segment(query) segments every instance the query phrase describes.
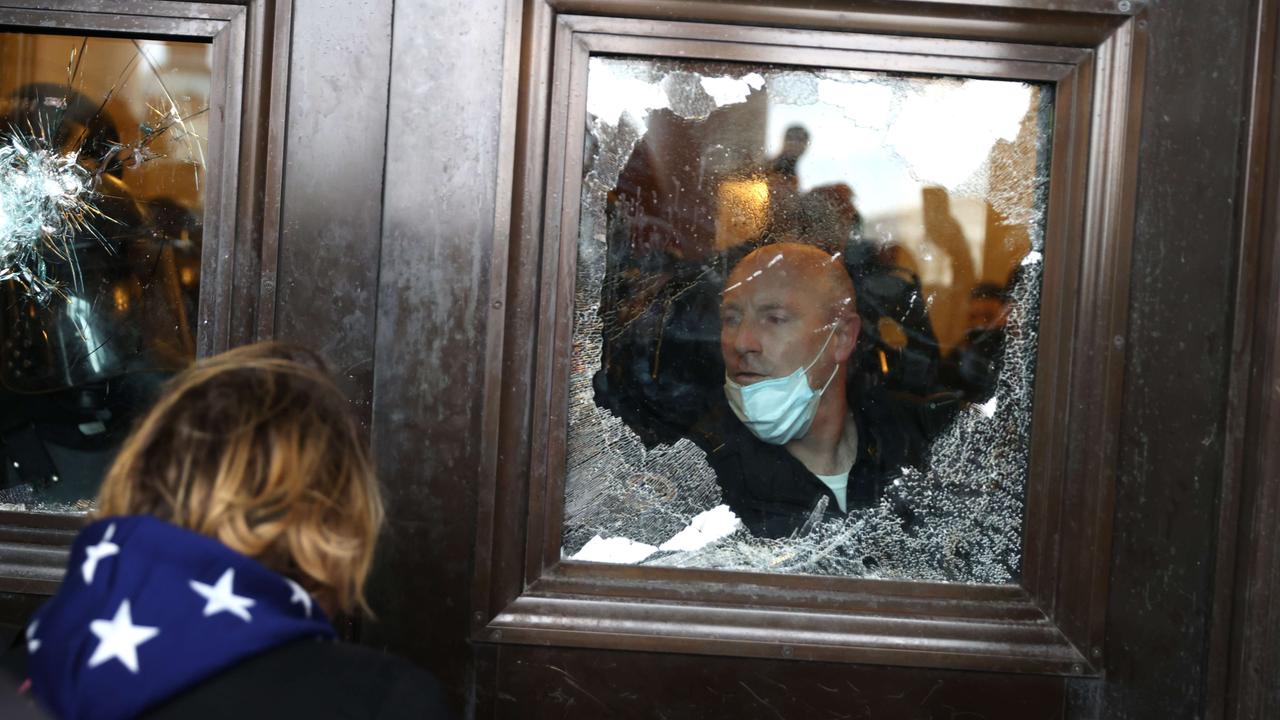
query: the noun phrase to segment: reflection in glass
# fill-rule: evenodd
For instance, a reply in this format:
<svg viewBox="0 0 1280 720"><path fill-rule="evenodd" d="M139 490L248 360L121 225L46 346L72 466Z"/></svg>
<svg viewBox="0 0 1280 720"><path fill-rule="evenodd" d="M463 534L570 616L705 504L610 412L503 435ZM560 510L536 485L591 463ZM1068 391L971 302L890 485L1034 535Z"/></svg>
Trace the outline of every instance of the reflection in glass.
<svg viewBox="0 0 1280 720"><path fill-rule="evenodd" d="M47 510L83 510L133 419L150 404L161 381L194 360L204 206L205 139L208 126L211 45L199 43L0 32L0 223L0 508Z"/></svg>
<svg viewBox="0 0 1280 720"><path fill-rule="evenodd" d="M576 285L563 549L568 559L713 568L1001 583L1018 578L1037 323L1052 100L1048 87L1017 82L617 57L592 57L588 77L585 159Z"/></svg>

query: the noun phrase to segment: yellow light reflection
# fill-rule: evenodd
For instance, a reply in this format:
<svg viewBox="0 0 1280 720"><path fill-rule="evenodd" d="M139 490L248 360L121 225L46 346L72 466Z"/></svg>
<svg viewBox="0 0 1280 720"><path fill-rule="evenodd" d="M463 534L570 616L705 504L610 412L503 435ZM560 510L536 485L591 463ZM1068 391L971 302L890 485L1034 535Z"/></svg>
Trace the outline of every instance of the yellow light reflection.
<svg viewBox="0 0 1280 720"><path fill-rule="evenodd" d="M891 318L887 317L881 317L877 324L877 330L881 340L894 350L900 351L906 347L908 343L908 338L903 327Z"/></svg>
<svg viewBox="0 0 1280 720"><path fill-rule="evenodd" d="M718 207L716 233L716 248L722 251L758 237L768 223L770 203L769 186L763 178L726 180L720 184L717 195Z"/></svg>
<svg viewBox="0 0 1280 720"><path fill-rule="evenodd" d="M128 312L130 305L130 297L127 288L122 285L116 285L113 289L113 299L115 310L120 313Z"/></svg>

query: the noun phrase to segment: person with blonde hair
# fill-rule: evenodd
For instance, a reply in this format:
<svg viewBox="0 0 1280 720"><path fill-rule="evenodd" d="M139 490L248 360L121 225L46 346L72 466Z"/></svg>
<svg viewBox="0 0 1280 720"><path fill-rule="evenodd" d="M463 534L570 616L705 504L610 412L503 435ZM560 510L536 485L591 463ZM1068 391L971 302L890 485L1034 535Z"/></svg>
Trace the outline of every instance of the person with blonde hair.
<svg viewBox="0 0 1280 720"><path fill-rule="evenodd" d="M363 590L383 516L383 506L364 435L316 354L267 342L203 360L177 377L125 442L101 486L92 520L74 542L66 576L57 595L36 613L25 632L26 667L31 691L44 709L59 718L251 718L258 717L357 718L450 717L435 679L406 662L364 648L333 642L332 613L368 610Z"/></svg>

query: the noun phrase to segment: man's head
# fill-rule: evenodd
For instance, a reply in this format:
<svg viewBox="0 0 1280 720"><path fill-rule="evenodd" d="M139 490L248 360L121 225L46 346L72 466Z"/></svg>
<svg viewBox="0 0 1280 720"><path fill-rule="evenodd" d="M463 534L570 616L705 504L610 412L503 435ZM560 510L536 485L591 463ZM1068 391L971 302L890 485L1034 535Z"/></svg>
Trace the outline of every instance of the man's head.
<svg viewBox="0 0 1280 720"><path fill-rule="evenodd" d="M807 150L810 140L810 133L802 126L798 125L794 125L787 128L784 135L784 141L781 156L798 158Z"/></svg>
<svg viewBox="0 0 1280 720"><path fill-rule="evenodd" d="M1003 329L1007 321L1008 309L1008 294L1005 288L993 283L980 283L971 290L968 313L967 330L972 331L986 331Z"/></svg>
<svg viewBox="0 0 1280 720"><path fill-rule="evenodd" d="M731 271L721 301L721 348L728 377L743 386L771 378L786 376L813 363L807 374L812 388L822 388L838 367L844 369L853 350L860 325L852 282L840 259L810 245L786 242L763 246L744 257Z"/></svg>

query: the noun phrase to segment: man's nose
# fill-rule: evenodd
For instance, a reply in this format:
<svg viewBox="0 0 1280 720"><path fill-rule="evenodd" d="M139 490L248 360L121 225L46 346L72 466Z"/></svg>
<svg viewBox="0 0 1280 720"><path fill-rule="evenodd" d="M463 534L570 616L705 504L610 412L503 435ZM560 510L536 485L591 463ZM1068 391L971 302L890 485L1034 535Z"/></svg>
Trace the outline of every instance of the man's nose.
<svg viewBox="0 0 1280 720"><path fill-rule="evenodd" d="M761 351L760 339L756 328L753 323L745 320L738 324L733 336L733 348L738 354L743 355L750 353L757 353Z"/></svg>

